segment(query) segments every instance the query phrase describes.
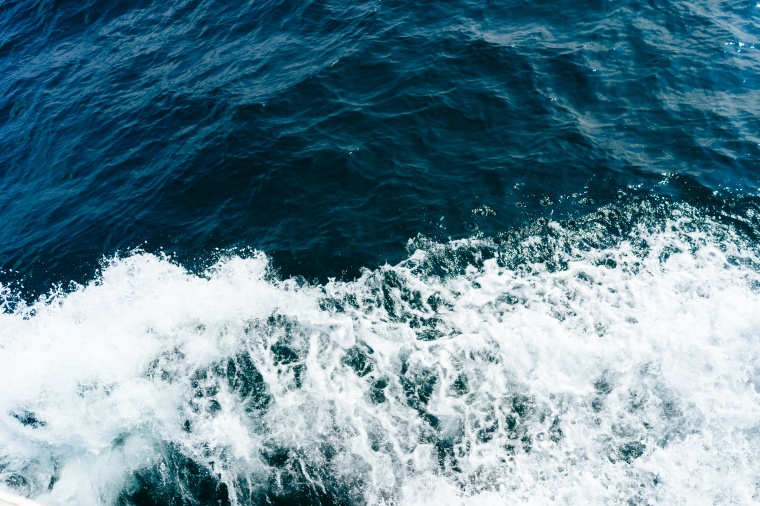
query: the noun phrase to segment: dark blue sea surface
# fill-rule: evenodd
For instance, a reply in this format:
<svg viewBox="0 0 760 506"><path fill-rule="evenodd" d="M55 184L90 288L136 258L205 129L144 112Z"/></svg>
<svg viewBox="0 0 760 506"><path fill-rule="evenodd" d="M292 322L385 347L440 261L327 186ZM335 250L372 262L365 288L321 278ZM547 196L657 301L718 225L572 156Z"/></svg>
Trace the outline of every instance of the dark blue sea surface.
<svg viewBox="0 0 760 506"><path fill-rule="evenodd" d="M269 253L284 273L316 278L355 276L359 269L403 259L407 240L416 236L465 237L477 230L490 236L519 226L538 216L579 216L631 193L652 193L714 209L733 204L755 206L760 150L760 64L757 43L760 8L749 2L435 2L412 5L389 2L3 2L0 6L0 142L1 192L0 263L39 291L53 283L88 277L101 257L138 247L194 259L216 248L253 247Z"/></svg>
<svg viewBox="0 0 760 506"><path fill-rule="evenodd" d="M15 370L0 378L0 482L17 493L60 504L445 504L517 502L639 504L760 500L760 477L749 470L759 454L760 327L750 308L731 313L757 294L760 221L760 4L736 0L447 1L91 0L0 0L0 302L0 365L30 363L44 372L40 382ZM729 452L739 469L733 482L706 463L696 474L707 489L687 483L667 470L713 457L677 450L702 434L707 442L746 438ZM706 389L721 395L699 397L667 374L689 356L681 376L703 363ZM534 341L504 343L525 332L541 342L532 358L507 359ZM705 406L726 398L726 419L711 419ZM618 336L622 325L639 337L596 353ZM564 370L556 348L587 368ZM569 418L596 436L573 439ZM535 327L506 317L533 310ZM57 350L53 342L90 358L84 363ZM479 340L485 334L501 343L498 353ZM596 462L577 476L566 474L581 462ZM92 344L105 336L134 346ZM177 398L176 420L160 410ZM101 481L82 478L107 467ZM606 298L630 292L629 303ZM614 349L634 358L632 370ZM541 372L548 362L564 375ZM645 404L649 413L627 424ZM498 319L503 331L483 330ZM588 274L597 267L620 275ZM299 412L315 423L294 422Z"/></svg>

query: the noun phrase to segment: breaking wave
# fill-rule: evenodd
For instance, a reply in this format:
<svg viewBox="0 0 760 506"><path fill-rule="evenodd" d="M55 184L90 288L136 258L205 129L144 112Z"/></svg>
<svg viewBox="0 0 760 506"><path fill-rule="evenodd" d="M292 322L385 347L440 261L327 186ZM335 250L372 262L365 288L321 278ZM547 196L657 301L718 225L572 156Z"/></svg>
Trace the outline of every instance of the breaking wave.
<svg viewBox="0 0 760 506"><path fill-rule="evenodd" d="M300 278L280 279L262 252L228 253L205 272L190 272L169 258L137 251L107 260L91 282L57 290L28 303L9 285L2 289L4 309L0 319L0 480L17 492L49 504L91 505L202 504L508 504L519 502L569 504L745 504L760 498L760 310L760 256L749 234L687 206L645 201L608 207L575 221L541 221L512 233L439 243L421 237L411 241L407 260L364 272L357 280L316 284Z"/></svg>

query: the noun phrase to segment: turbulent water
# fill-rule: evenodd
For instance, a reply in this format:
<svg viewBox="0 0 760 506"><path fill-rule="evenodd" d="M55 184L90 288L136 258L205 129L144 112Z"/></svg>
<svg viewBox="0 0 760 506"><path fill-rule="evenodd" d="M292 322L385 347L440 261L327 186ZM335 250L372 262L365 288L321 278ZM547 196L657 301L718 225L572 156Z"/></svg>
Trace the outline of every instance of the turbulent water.
<svg viewBox="0 0 760 506"><path fill-rule="evenodd" d="M760 45L760 4L738 1L434 1L414 5L385 1L108 1L0 0L0 488L51 505L208 505L749 504L760 500Z"/></svg>

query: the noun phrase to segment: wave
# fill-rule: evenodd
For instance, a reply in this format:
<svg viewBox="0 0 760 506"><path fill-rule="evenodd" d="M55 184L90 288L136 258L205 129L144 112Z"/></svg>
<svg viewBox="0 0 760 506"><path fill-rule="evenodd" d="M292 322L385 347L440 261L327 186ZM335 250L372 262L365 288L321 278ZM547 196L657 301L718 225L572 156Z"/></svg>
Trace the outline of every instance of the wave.
<svg viewBox="0 0 760 506"><path fill-rule="evenodd" d="M192 273L166 257L136 251L107 260L94 280L26 302L8 285L2 289L5 310L0 316L0 478L9 488L47 504L506 504L521 501L536 503L637 504L750 503L760 496L760 474L755 463L760 450L760 256L749 236L688 206L645 201L608 207L572 222L541 221L513 233L440 243L420 237L410 243L410 256L401 263L365 271L357 280L313 284L299 278L279 279L263 253L227 254L205 272Z"/></svg>

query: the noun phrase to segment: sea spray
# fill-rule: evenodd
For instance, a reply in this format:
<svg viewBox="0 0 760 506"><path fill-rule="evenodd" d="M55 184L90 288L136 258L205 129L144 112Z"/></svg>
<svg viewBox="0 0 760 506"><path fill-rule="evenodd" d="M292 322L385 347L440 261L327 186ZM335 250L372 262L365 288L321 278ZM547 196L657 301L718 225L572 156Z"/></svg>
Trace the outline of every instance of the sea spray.
<svg viewBox="0 0 760 506"><path fill-rule="evenodd" d="M193 273L167 258L139 252L109 259L92 282L8 306L0 318L0 477L8 488L47 504L336 504L511 504L517 502L568 504L745 504L760 499L757 459L760 453L760 259L753 243L738 230L688 206L645 201L606 208L572 222L542 221L502 236L437 243L421 237L410 243L410 256L399 264L365 271L357 280L313 284L297 278L279 279L264 254L226 255L205 272Z"/></svg>

